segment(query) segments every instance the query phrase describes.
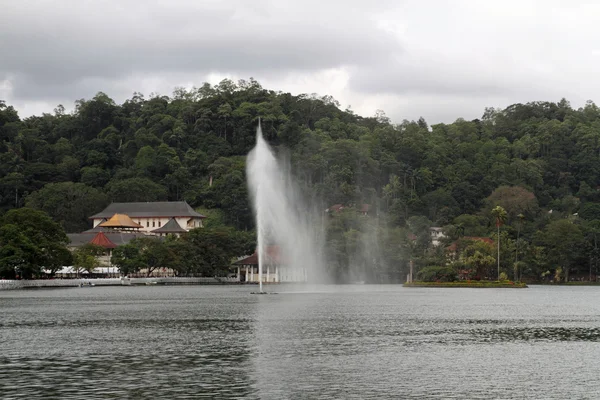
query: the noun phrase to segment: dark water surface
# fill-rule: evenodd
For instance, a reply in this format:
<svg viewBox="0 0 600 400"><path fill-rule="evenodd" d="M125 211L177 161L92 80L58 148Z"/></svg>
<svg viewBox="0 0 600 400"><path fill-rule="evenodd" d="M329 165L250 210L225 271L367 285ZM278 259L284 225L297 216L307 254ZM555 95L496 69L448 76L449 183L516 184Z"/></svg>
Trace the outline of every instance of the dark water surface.
<svg viewBox="0 0 600 400"><path fill-rule="evenodd" d="M9 291L0 292L0 399L60 398L65 399L124 398L137 399L218 398L283 399L381 399L385 398L478 399L600 399L600 287L533 287L529 289L441 289L362 285L358 286L326 287L300 292L302 288L280 287L277 295L251 296L252 287L171 286L86 288Z"/></svg>

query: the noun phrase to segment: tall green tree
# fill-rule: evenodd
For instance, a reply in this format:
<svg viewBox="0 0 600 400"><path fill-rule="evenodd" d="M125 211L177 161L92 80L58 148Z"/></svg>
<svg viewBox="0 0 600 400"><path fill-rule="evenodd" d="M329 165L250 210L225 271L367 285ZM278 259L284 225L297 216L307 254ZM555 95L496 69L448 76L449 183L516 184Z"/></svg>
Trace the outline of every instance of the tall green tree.
<svg viewBox="0 0 600 400"><path fill-rule="evenodd" d="M83 271L90 273L95 269L101 267L101 263L98 257L106 253L106 249L100 246L91 243L87 243L75 249L72 254L73 260L73 266L77 274Z"/></svg>
<svg viewBox="0 0 600 400"><path fill-rule="evenodd" d="M111 264L117 267L123 276L128 276L139 271L145 266L144 261L142 260L140 248L134 244L128 243L117 247L112 251Z"/></svg>
<svg viewBox="0 0 600 400"><path fill-rule="evenodd" d="M580 227L567 219L561 219L552 222L546 226L539 236L538 241L545 246L547 253L548 251L549 260L555 268L559 267L563 269L565 282L569 281L570 270L574 265L584 246L584 237Z"/></svg>
<svg viewBox="0 0 600 400"><path fill-rule="evenodd" d="M0 277L13 278L17 276L28 279L42 274L44 268L52 274L59 269L71 263L71 254L66 247L68 240L63 228L42 211L26 208L11 210L4 215L0 221Z"/></svg>
<svg viewBox="0 0 600 400"><path fill-rule="evenodd" d="M491 213L496 225L497 229L497 258L498 280L500 276L500 241L501 243L500 236L500 227L506 222L507 218L507 212L502 206L497 206L492 209Z"/></svg>

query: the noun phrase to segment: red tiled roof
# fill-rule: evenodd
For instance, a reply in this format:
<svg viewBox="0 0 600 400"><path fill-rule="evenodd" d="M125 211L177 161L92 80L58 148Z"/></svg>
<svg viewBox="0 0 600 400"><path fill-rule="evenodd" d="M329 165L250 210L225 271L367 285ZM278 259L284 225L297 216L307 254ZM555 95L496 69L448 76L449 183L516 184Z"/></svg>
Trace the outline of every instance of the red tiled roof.
<svg viewBox="0 0 600 400"><path fill-rule="evenodd" d="M116 248L117 246L116 244L109 240L103 232L98 232L95 236L89 243L97 245L106 248Z"/></svg>
<svg viewBox="0 0 600 400"><path fill-rule="evenodd" d="M282 259L281 258L279 246L267 246L266 251L266 257L268 262L274 264L281 264ZM251 256L245 258L234 263L236 265L258 265L258 255L256 250Z"/></svg>

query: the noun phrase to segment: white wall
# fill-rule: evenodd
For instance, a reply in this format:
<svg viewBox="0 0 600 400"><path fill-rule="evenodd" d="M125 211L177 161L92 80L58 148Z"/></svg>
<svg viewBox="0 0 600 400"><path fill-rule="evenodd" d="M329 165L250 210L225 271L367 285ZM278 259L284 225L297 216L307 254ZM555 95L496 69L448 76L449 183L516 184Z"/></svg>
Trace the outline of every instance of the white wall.
<svg viewBox="0 0 600 400"><path fill-rule="evenodd" d="M142 225L141 232L149 232L165 225L170 219L170 217L154 218L155 217L144 218L140 218L136 217L131 220ZM193 218L191 222L193 224L188 227L187 221L190 220L190 217L177 217L176 220L183 229L189 230L198 227L202 227L202 218ZM93 219L93 226L96 227L101 223L102 219Z"/></svg>

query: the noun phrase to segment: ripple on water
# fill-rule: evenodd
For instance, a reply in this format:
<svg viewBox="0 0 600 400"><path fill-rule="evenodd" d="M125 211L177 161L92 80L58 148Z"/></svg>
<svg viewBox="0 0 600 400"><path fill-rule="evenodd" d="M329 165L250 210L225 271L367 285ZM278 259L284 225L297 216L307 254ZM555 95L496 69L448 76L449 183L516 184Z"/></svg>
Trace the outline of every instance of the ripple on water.
<svg viewBox="0 0 600 400"><path fill-rule="evenodd" d="M497 398L528 399L599 398L595 369L600 353L600 294L588 290L554 291L551 298L561 306L548 309L546 290L492 292L457 290L443 292L384 287L371 292L290 294L285 296L251 296L239 288L175 287L117 289L106 288L84 292L53 291L0 293L0 336L3 345L0 355L0 397L20 399L53 398L221 398L282 399L286 398L357 399L406 398L457 399L480 399Z"/></svg>

